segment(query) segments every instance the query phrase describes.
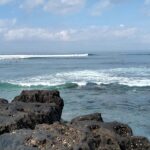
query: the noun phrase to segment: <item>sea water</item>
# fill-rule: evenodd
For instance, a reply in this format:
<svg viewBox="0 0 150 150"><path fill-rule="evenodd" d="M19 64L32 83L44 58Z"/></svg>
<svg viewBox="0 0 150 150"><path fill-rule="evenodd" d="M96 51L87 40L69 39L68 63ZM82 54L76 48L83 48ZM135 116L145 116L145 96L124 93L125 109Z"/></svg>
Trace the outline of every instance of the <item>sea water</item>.
<svg viewBox="0 0 150 150"><path fill-rule="evenodd" d="M87 114L95 112L100 112L105 121L117 121L125 123L131 126L135 135L142 135L148 137L150 140L150 53L136 53L132 52L116 53L112 52L106 53L102 53L88 54L81 54L47 55L0 55L0 97L8 99L10 101L23 90L40 89L46 89L50 90L55 89L59 90L65 104L62 116L64 120L69 120L73 117L84 114Z"/></svg>

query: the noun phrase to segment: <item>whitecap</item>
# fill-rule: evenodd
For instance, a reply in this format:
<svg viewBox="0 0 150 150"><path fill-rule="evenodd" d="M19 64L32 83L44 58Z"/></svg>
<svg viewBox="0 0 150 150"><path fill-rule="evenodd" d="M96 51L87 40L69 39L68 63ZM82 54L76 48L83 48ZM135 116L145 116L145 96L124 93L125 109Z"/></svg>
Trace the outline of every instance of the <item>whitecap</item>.
<svg viewBox="0 0 150 150"><path fill-rule="evenodd" d="M14 60L19 59L27 59L31 58L29 59L36 58L74 58L83 57L87 57L90 55L86 53L84 54L69 54L55 55L0 55L0 60L12 60L16 59Z"/></svg>
<svg viewBox="0 0 150 150"><path fill-rule="evenodd" d="M88 70L78 71L66 72L62 72L54 74L37 76L33 77L22 78L17 80L9 80L5 82L9 82L7 83L23 86L40 86L38 85L45 86L53 86L62 85L68 83L74 83L79 85L77 86L84 86L88 83L95 83L99 85L103 84L107 84L116 83L122 85L126 85L131 87L135 86L140 87L146 86L150 86L150 78L147 76L140 77L138 76L138 72L137 70L137 75L133 77L132 76L128 76L128 74L124 75L123 69L124 71L123 67L122 70L118 73L117 71L111 69L103 70ZM120 75L120 72L123 74L123 75ZM144 72L143 70L143 74L144 76ZM145 72L146 74L149 72Z"/></svg>

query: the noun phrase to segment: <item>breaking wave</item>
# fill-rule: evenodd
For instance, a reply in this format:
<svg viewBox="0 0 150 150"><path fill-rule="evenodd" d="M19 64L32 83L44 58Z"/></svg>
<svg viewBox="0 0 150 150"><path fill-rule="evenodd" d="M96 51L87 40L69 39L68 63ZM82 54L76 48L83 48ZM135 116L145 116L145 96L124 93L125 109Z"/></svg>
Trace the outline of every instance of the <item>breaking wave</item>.
<svg viewBox="0 0 150 150"><path fill-rule="evenodd" d="M87 57L91 55L89 54L85 53L87 54L70 54L56 55L0 55L0 60L6 60L21 59L26 59L41 58L74 58Z"/></svg>
<svg viewBox="0 0 150 150"><path fill-rule="evenodd" d="M118 68L117 69L103 70L96 71L90 70L77 71L69 72L63 72L54 74L37 76L24 78L13 80L1 81L1 83L0 84L4 86L5 83L5 86L9 84L10 85L23 87L42 86L49 87L66 85L69 87L80 86L84 86L89 85L89 83L95 84L100 86L101 85L106 84L104 85L114 84L123 85L131 87L146 87L150 86L150 81L149 74L150 70L146 69L148 70L145 72L143 70L144 68ZM127 76L123 75L125 74L129 75Z"/></svg>

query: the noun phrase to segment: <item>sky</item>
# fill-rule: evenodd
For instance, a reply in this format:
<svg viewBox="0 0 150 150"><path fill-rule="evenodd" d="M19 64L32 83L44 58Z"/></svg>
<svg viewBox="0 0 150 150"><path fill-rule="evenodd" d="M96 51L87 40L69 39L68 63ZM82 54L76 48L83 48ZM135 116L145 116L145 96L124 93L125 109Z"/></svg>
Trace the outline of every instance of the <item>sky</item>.
<svg viewBox="0 0 150 150"><path fill-rule="evenodd" d="M145 50L150 51L150 0L19 0L0 0L0 54L5 54L9 53L13 54L40 53L70 53L81 52L114 51L143 51Z"/></svg>

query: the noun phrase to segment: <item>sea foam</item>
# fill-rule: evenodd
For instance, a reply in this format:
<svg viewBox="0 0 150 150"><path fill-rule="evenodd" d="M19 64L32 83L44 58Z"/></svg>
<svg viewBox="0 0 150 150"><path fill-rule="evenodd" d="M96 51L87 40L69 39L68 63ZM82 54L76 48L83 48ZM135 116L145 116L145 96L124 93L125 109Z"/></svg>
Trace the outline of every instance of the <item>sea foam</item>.
<svg viewBox="0 0 150 150"><path fill-rule="evenodd" d="M3 81L5 82L16 85L23 86L28 86L26 87L35 86L55 86L62 85L68 83L73 83L78 85L79 86L84 86L88 84L89 83L94 83L98 85L105 84L111 84L113 83L122 85L126 85L131 87L135 86L140 87L150 86L150 78L146 75L148 75L148 72L143 73L143 75L140 74L140 78L138 75L139 72L141 72L141 69L138 70L138 68L129 68L128 69L136 71L134 76L124 76L125 72L128 71L126 68L119 68L117 69L97 70L88 70L78 71L66 72L62 72L54 74L37 76L32 77L22 78L17 80L13 80Z"/></svg>

